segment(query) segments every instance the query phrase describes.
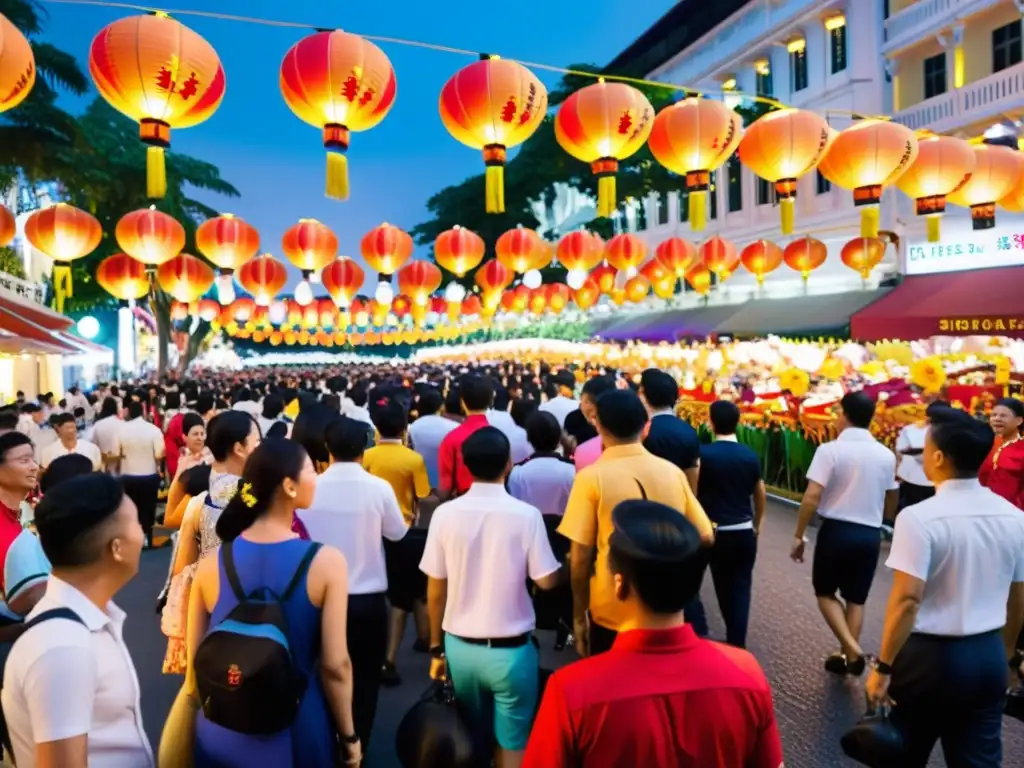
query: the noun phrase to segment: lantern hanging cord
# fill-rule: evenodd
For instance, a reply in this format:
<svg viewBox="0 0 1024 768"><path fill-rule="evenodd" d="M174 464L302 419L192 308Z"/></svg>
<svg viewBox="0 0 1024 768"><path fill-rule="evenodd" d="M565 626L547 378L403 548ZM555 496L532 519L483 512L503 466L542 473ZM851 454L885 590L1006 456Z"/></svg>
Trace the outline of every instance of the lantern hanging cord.
<svg viewBox="0 0 1024 768"><path fill-rule="evenodd" d="M161 8L133 3L117 2L113 0L40 0L48 4L87 6L110 8L148 13L162 13L171 16L190 16L255 24L264 26L321 31L332 29L308 23L269 19L209 11ZM570 75L665 89L697 96L712 95L736 97L777 108L786 108L787 105L773 98L731 90L726 91L702 90L674 84L626 76L572 69L507 57L529 68ZM481 52L425 42L385 36L354 33L374 42L399 45L478 58ZM830 108L825 109L825 115L844 115L856 118L872 117L876 119L890 119L886 116L869 116L849 110Z"/></svg>

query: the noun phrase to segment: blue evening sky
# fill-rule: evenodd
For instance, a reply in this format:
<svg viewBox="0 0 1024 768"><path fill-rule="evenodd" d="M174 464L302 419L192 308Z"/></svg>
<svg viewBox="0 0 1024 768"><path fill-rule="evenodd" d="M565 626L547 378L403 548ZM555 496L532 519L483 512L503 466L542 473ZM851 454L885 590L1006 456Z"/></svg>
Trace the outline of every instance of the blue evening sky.
<svg viewBox="0 0 1024 768"><path fill-rule="evenodd" d="M440 122L437 105L439 91L450 75L473 60L463 56L394 44L380 44L395 68L398 85L397 101L384 121L370 132L353 133L349 155L352 196L346 203L324 198L324 155L319 131L296 118L283 101L278 84L279 65L286 50L306 31L181 15L177 18L204 36L217 49L226 71L227 93L218 111L205 124L173 133L173 148L216 164L241 193L241 199L227 200L214 196L204 201L216 208L241 216L260 230L263 249L283 259L279 241L284 231L302 217L316 218L333 228L340 238L342 254L357 257L361 235L385 220L407 229L426 218L426 200L437 191L482 170L481 154L455 141ZM410 39L558 66L588 62L603 66L673 6L675 0L591 0L585 3L560 0L521 0L507 3L472 0L349 2L258 0L158 0L155 4L171 11L178 7L347 29L353 33ZM50 16L44 38L75 55L85 64L90 40L102 27L130 11L44 2ZM550 88L559 79L557 74L536 71Z"/></svg>

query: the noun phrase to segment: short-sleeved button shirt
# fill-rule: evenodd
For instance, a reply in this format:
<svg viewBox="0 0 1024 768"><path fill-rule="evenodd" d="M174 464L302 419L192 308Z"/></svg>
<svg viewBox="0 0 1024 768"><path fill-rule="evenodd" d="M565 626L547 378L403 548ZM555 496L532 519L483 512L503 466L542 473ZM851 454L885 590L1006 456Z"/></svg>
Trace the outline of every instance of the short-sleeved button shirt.
<svg viewBox="0 0 1024 768"><path fill-rule="evenodd" d="M363 468L371 474L388 482L393 488L404 518L408 524L414 520L415 500L424 498L430 494L431 486L423 457L412 449L406 447L399 442L384 441L379 445L366 451L363 458Z"/></svg>
<svg viewBox="0 0 1024 768"><path fill-rule="evenodd" d="M823 489L818 511L822 518L839 520L879 528L882 523L886 491L898 489L895 454L875 439L867 429L849 428L842 432L836 440L823 444L817 448L806 476L808 480L818 483Z"/></svg>
<svg viewBox="0 0 1024 768"><path fill-rule="evenodd" d="M438 488L442 490L453 490L459 494L465 493L473 483L473 479L463 460L462 453L462 444L475 432L490 425L486 415L482 414L471 414L457 427L444 437L439 448L438 461L439 471Z"/></svg>

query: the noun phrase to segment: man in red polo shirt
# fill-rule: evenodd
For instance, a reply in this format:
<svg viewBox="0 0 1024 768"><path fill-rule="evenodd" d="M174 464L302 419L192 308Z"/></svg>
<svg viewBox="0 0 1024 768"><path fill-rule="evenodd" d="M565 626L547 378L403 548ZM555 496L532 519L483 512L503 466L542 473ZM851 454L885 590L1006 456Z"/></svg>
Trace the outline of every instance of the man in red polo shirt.
<svg viewBox="0 0 1024 768"><path fill-rule="evenodd" d="M461 424L445 436L439 446L438 459L438 487L440 500L444 501L467 492L473 483L472 476L466 467L462 455L462 445L468 437L478 430L489 425L486 412L490 408L493 398L493 384L489 378L476 374L466 374L459 379L459 391L465 418Z"/></svg>
<svg viewBox="0 0 1024 768"><path fill-rule="evenodd" d="M654 766L664 768L782 768L783 756L768 683L754 656L743 650L702 639L684 622L683 607L694 597L699 583L701 542L697 529L676 510L652 500L628 500L614 508L609 558L617 596L628 613L611 650L574 663L550 677L525 755L522 768L621 768L625 766Z"/></svg>
<svg viewBox="0 0 1024 768"><path fill-rule="evenodd" d="M4 584L3 574L8 552L23 531L21 523L21 504L37 486L39 468L34 456L34 447L29 437L17 431L0 434L0 597L5 597L8 585ZM0 627L8 624L11 617L0 611ZM0 628L0 642L12 639L4 630Z"/></svg>

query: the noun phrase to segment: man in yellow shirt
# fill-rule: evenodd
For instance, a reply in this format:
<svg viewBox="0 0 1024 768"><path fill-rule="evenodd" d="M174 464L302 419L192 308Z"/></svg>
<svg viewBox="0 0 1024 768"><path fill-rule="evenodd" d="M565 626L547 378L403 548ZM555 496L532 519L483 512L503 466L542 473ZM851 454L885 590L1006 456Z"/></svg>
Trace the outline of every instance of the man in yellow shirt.
<svg viewBox="0 0 1024 768"><path fill-rule="evenodd" d="M611 512L621 501L645 498L665 504L679 511L696 527L706 547L714 540L713 526L695 496L683 471L673 464L648 452L642 445L648 414L639 397L629 389L604 392L597 400L597 427L604 449L599 459L576 475L559 532L571 541L570 558L576 647L581 657L609 650L627 618L615 593L613 578L608 564L609 538L613 529Z"/></svg>
<svg viewBox="0 0 1024 768"><path fill-rule="evenodd" d="M401 541L385 543L388 577L388 598L391 605L391 619L387 654L382 673L382 683L390 687L401 683L395 664L409 614L413 613L417 630L417 639L413 649L425 652L429 649L429 625L426 613L426 579L418 567L425 544L425 529L415 527L418 517L418 501L430 495L431 487L425 463L421 455L403 444L409 420L404 407L394 401L376 406L370 415L380 437L377 445L364 453L362 464L367 472L388 482L393 489L410 532Z"/></svg>

